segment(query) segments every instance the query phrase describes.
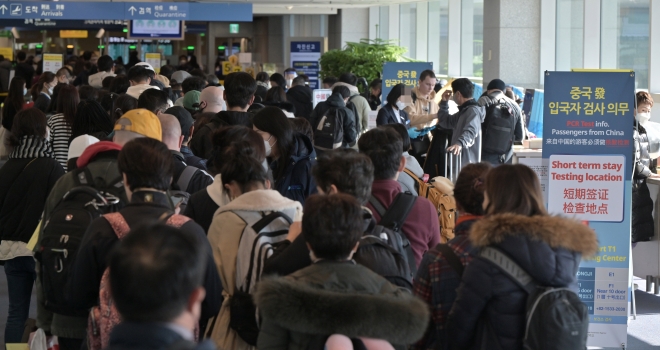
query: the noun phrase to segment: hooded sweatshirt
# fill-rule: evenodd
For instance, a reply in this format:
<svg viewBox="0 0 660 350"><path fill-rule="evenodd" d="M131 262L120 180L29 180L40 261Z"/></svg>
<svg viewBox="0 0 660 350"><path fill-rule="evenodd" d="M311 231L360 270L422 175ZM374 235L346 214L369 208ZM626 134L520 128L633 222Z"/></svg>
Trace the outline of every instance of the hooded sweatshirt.
<svg viewBox="0 0 660 350"><path fill-rule="evenodd" d="M95 88L102 88L102 81L107 77L114 77L117 75L112 72L108 72L104 71L89 76L88 81L89 85Z"/></svg>
<svg viewBox="0 0 660 350"><path fill-rule="evenodd" d="M360 95L357 87L356 86L340 82L339 82L335 84L334 83L333 88L337 86L345 86L349 88L351 95L349 102L351 102L355 105L358 112L358 116L361 123L361 128L362 132L368 131L368 124L369 112L372 110L367 99Z"/></svg>
<svg viewBox="0 0 660 350"><path fill-rule="evenodd" d="M147 84L140 84L138 85L130 86L127 91L126 94L133 97L137 99L139 99L140 95L146 90L151 89L160 89L156 86L154 86Z"/></svg>
<svg viewBox="0 0 660 350"><path fill-rule="evenodd" d="M346 107L344 100L340 94L332 94L326 101L318 103L311 115L309 120L313 131L317 128L320 121L327 112L331 110L336 110L342 121L343 127L343 135L344 139L343 146L350 146L355 143L357 136L355 125L355 117L350 109Z"/></svg>
<svg viewBox="0 0 660 350"><path fill-rule="evenodd" d="M313 109L312 98L313 92L308 86L304 85L298 85L291 88L287 91L287 100L294 105L295 109L295 117L299 117L307 119L309 118L311 114Z"/></svg>

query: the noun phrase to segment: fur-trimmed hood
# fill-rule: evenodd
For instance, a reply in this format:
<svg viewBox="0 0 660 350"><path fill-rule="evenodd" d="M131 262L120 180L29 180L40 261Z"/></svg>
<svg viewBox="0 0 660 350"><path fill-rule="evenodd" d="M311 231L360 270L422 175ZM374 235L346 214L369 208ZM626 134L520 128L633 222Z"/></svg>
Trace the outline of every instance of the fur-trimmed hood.
<svg viewBox="0 0 660 350"><path fill-rule="evenodd" d="M470 233L470 239L476 247L494 246L503 250L540 283L551 285L561 284L574 279L576 271L582 256L588 257L594 255L598 249L598 241L594 230L577 221L557 216L536 216L530 217L513 214L498 214L481 219L474 224Z"/></svg>
<svg viewBox="0 0 660 350"><path fill-rule="evenodd" d="M386 340L391 343L404 345L413 343L421 338L426 330L429 317L428 305L404 290L383 294L371 294L353 291L348 293L316 288L309 285L286 278L266 279L258 285L255 301L263 317L292 332L315 335L343 334L349 337L366 337Z"/></svg>

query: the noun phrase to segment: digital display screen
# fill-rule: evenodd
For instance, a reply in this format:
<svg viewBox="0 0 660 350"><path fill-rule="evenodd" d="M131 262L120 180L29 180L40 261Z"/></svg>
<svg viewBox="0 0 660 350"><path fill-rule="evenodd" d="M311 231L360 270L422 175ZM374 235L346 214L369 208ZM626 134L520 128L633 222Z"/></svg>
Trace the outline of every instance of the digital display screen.
<svg viewBox="0 0 660 350"><path fill-rule="evenodd" d="M179 39L184 39L184 21L164 19L146 19L144 20L134 20L130 21L128 38L156 38Z"/></svg>

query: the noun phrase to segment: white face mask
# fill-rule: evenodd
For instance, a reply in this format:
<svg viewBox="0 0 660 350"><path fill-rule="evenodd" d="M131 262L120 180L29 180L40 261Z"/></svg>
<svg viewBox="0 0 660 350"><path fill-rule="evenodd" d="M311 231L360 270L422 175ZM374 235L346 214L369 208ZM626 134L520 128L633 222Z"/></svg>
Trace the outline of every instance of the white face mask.
<svg viewBox="0 0 660 350"><path fill-rule="evenodd" d="M268 159L264 159L262 163L262 165L264 169L264 170L268 171L269 170L269 166L267 160Z"/></svg>
<svg viewBox="0 0 660 350"><path fill-rule="evenodd" d="M24 97L27 93L27 88L24 88L23 91L23 92Z"/></svg>
<svg viewBox="0 0 660 350"><path fill-rule="evenodd" d="M266 157L269 157L271 155L272 149L270 144L269 141L272 137L272 134L270 138L269 136L269 139L264 141L265 151Z"/></svg>
<svg viewBox="0 0 660 350"><path fill-rule="evenodd" d="M49 87L48 90L48 94L51 95L53 94L53 87Z"/></svg>
<svg viewBox="0 0 660 350"><path fill-rule="evenodd" d="M650 113L646 112L647 113L637 113L635 117L635 118L643 127L650 119Z"/></svg>
<svg viewBox="0 0 660 350"><path fill-rule="evenodd" d="M405 103L402 102L402 101L398 101L397 100L396 105L399 110L403 110L405 107Z"/></svg>

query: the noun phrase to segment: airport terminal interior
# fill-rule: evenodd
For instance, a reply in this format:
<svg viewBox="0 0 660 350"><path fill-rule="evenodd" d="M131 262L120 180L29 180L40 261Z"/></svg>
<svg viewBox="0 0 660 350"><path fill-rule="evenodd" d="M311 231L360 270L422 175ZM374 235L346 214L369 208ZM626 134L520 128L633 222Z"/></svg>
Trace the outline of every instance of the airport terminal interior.
<svg viewBox="0 0 660 350"><path fill-rule="evenodd" d="M198 1L0 0L0 341L8 350L131 349L505 349L660 349L660 108L653 105L660 100L660 0L202 0Z"/></svg>

